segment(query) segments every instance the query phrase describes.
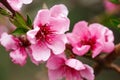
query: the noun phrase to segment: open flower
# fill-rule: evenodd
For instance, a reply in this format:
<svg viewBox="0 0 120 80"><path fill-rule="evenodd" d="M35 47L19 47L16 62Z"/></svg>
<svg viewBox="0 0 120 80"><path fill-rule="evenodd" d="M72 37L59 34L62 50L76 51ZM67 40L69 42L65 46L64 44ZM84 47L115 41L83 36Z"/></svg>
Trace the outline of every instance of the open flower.
<svg viewBox="0 0 120 80"><path fill-rule="evenodd" d="M84 80L82 79L89 80L94 80L94 78L93 69L89 66L85 64L84 64L80 61L76 59L69 59L67 60L66 58L59 56L53 56L48 60L47 64L48 72L49 80L62 80L60 79L65 78L65 80Z"/></svg>
<svg viewBox="0 0 120 80"><path fill-rule="evenodd" d="M11 35L6 34L8 33L3 33L1 36L0 41L2 46L3 45L7 50L11 51L10 54L11 60L12 58L13 63L18 64L22 66L26 63L27 54L24 46L21 45L21 41L17 38Z"/></svg>
<svg viewBox="0 0 120 80"><path fill-rule="evenodd" d="M114 47L114 42L113 44L114 38L112 31L102 25L101 25L97 23L96 23L89 25L89 26L88 28L88 23L84 21L81 21L76 24L75 25L73 30L72 33L68 33L67 36L69 41L72 45L73 47L73 52L78 55L80 56L85 55L90 49L92 52L92 56L93 58L100 54L100 52L104 52L111 53L109 52L113 51Z"/></svg>
<svg viewBox="0 0 120 80"><path fill-rule="evenodd" d="M33 30L28 31L27 34L28 39L31 43L32 54L33 58L37 61L44 61L48 60L49 56L50 58L51 52L51 51L55 54L59 54L63 52L65 48L65 46L66 38L64 33L69 30L69 19L67 18L68 12L67 8L64 5L60 4L61 5L56 5L51 8L50 10L46 9L41 9L43 10L38 11L38 13L34 21L34 25Z"/></svg>
<svg viewBox="0 0 120 80"><path fill-rule="evenodd" d="M7 0L7 1L10 5L15 11L20 11L21 8L23 4L29 4L33 1L31 0Z"/></svg>

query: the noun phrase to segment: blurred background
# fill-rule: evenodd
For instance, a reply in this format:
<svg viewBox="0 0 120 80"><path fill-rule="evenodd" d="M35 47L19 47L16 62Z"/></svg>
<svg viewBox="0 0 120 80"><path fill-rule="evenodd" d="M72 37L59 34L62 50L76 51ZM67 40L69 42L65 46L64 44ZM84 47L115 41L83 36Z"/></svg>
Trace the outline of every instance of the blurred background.
<svg viewBox="0 0 120 80"><path fill-rule="evenodd" d="M28 5L24 5L21 12L24 16L29 15L33 22L35 16L36 16L38 10L42 9L43 5L43 4L47 4L48 8L49 8L55 5L56 4L65 4L67 7L69 11L69 13L68 17L69 17L71 22L70 27L70 31L71 31L75 23L81 20L85 20L91 22L89 23L98 22L102 23L102 22L98 19L102 17L100 16L106 13L106 10L104 5L103 0L33 0L33 2L32 3ZM21 67L18 65L12 63L11 60L9 56L9 52L7 52L1 45L0 48L0 80L48 80L47 69L44 64L40 64L39 66L34 65L28 58L27 64L25 66ZM95 80L120 80L120 74L114 71L110 70L104 70L97 76L96 76ZM113 31L115 36L115 44L119 43L120 41L120 36L119 38L120 32L115 29L110 27ZM2 20L2 16L0 14L0 24L4 25L5 23L9 23ZM83 63L87 63L91 65L92 65L92 61L81 59L85 62ZM120 65L120 59L119 59L114 62ZM106 25L107 22L105 22L102 24ZM120 16L118 13L114 15ZM5 31L7 31L6 28ZM107 15L109 15L108 13Z"/></svg>

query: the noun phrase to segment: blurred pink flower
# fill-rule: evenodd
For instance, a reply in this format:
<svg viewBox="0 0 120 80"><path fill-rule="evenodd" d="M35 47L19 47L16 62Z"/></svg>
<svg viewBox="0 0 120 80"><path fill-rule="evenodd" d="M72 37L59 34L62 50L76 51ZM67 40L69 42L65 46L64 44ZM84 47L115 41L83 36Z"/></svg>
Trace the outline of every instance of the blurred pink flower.
<svg viewBox="0 0 120 80"><path fill-rule="evenodd" d="M51 50L54 54L59 54L63 52L65 49L65 44L67 40L65 35L64 33L69 30L69 24L70 22L68 18L67 19L68 12L67 8L64 5L60 4L61 5L56 5L51 8L50 10L46 9L43 9L39 11L34 21L34 25L33 30L28 31L27 34L28 39L31 43L32 54L33 58L37 61L47 61L51 54Z"/></svg>
<svg viewBox="0 0 120 80"><path fill-rule="evenodd" d="M20 11L21 8L23 4L29 4L33 1L31 0L7 0L7 1L10 5L15 11Z"/></svg>
<svg viewBox="0 0 120 80"><path fill-rule="evenodd" d="M94 80L94 76L93 69L89 66L85 64L84 64L80 61L76 59L72 59L72 58L67 60L66 58L60 56L54 55L56 56L52 56L48 61L47 64L48 72L49 80L62 80L60 79L65 78L65 80L84 80L82 79L90 80Z"/></svg>
<svg viewBox="0 0 120 80"><path fill-rule="evenodd" d="M104 0L104 5L105 9L108 13L112 13L117 11L120 7L119 5L113 3L108 0Z"/></svg>
<svg viewBox="0 0 120 80"><path fill-rule="evenodd" d="M0 3L0 7L3 7L3 4Z"/></svg>
<svg viewBox="0 0 120 80"><path fill-rule="evenodd" d="M10 54L11 60L12 58L13 63L18 64L22 66L26 63L27 54L25 49L26 48L21 45L21 41L17 38L11 35L6 34L8 33L3 33L1 36L0 41L2 46L3 45L7 50L11 51Z"/></svg>
<svg viewBox="0 0 120 80"><path fill-rule="evenodd" d="M72 32L73 33L68 33L67 36L70 43L72 44L73 48L73 52L78 55L81 56L85 55L90 49L92 52L92 56L93 58L100 54L100 52L105 52L109 53L114 50L114 45L113 40L114 42L114 36L111 30L110 30L106 27L104 27L104 26L97 23L96 23L89 25L89 26L88 28L88 23L84 21L79 21L81 22L76 23Z"/></svg>
<svg viewBox="0 0 120 80"><path fill-rule="evenodd" d="M1 25L0 26L0 36L1 38L1 34L5 32L8 32L8 30L5 26Z"/></svg>

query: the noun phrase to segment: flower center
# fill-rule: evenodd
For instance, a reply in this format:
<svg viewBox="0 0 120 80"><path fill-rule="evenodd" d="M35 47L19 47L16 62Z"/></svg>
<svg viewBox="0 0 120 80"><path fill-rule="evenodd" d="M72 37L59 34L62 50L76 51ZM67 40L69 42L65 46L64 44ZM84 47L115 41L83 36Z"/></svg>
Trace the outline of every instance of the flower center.
<svg viewBox="0 0 120 80"><path fill-rule="evenodd" d="M50 42L54 34L54 31L50 29L50 26L45 24L46 25L41 26L43 25L38 26L40 27L40 29L36 35L36 39L41 41L45 41Z"/></svg>
<svg viewBox="0 0 120 80"><path fill-rule="evenodd" d="M80 41L81 45L90 45L92 50L93 48L94 50L94 46L96 42L96 37L93 37L88 39L82 40L81 39L81 43Z"/></svg>

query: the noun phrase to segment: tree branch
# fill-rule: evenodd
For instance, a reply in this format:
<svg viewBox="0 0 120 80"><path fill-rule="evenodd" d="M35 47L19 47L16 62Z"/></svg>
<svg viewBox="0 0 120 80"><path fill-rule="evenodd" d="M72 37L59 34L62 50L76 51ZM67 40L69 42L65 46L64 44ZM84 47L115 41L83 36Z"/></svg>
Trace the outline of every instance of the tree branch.
<svg viewBox="0 0 120 80"><path fill-rule="evenodd" d="M120 73L120 66L117 65L113 63L111 64L110 64L109 68L114 70L119 73Z"/></svg>
<svg viewBox="0 0 120 80"><path fill-rule="evenodd" d="M14 16L16 12L16 11L12 9L12 8L7 1L8 0L0 0L1 3L10 11L11 11L11 12L13 15Z"/></svg>
<svg viewBox="0 0 120 80"><path fill-rule="evenodd" d="M120 67L117 65L113 64L113 61L117 59L119 56L120 58L120 43L116 45L114 51L104 57L98 57L94 59L97 61L97 62L95 66L94 67L95 75L98 75L102 70L107 68L108 69L112 69L120 73Z"/></svg>

